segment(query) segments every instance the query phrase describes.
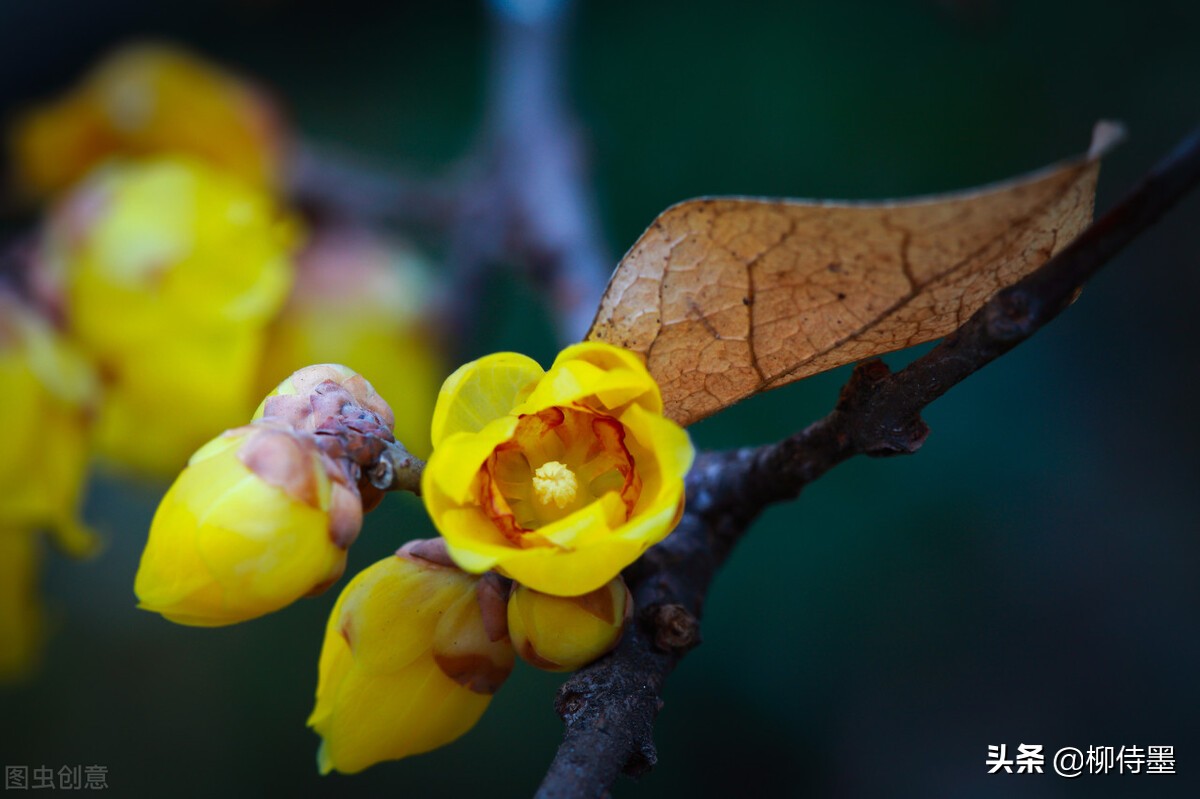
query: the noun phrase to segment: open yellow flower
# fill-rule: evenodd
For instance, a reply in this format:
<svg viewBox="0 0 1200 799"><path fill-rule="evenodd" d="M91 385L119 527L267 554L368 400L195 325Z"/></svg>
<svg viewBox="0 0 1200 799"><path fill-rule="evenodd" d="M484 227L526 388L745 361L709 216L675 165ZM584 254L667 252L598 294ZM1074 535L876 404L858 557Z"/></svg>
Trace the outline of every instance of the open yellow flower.
<svg viewBox="0 0 1200 799"><path fill-rule="evenodd" d="M318 754L318 770L354 773L382 760L397 759L431 750L459 738L476 723L513 667L514 655L503 626L488 625L482 612L481 581L452 567L417 558L402 551L365 569L347 585L330 615L320 658L316 705L307 723L323 738Z"/></svg>
<svg viewBox="0 0 1200 799"><path fill-rule="evenodd" d="M343 574L347 549L361 527L362 506L355 486L339 481L340 471L323 456L311 436L277 422L263 421L225 433L197 451L164 497L155 515L134 585L140 606L178 623L201 626L224 625L250 619L278 609L303 596L322 590Z"/></svg>
<svg viewBox="0 0 1200 799"><path fill-rule="evenodd" d="M638 356L610 345L591 342L567 347L546 373L528 357L512 353L494 354L464 365L445 381L435 409L432 428L434 450L423 475L422 490L426 505L455 562L472 573L496 570L540 592L573 597L600 588L673 529L684 506L684 477L695 454L686 432L662 415L661 392Z"/></svg>

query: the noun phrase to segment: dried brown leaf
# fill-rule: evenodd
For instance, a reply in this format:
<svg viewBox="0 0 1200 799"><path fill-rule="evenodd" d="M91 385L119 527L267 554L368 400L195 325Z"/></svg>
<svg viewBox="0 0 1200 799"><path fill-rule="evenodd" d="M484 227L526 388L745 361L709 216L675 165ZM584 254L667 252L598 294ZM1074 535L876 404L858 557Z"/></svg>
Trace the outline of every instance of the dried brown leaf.
<svg viewBox="0 0 1200 799"><path fill-rule="evenodd" d="M1099 157L1117 137L1114 127L1100 124L1090 154L1010 181L961 193L894 202L855 204L736 198L707 198L685 201L664 211L628 252L615 271L587 339L605 341L643 354L662 389L667 415L686 426L747 397L838 366L941 337L954 330L999 289L1018 280L1053 256L1091 222Z"/></svg>

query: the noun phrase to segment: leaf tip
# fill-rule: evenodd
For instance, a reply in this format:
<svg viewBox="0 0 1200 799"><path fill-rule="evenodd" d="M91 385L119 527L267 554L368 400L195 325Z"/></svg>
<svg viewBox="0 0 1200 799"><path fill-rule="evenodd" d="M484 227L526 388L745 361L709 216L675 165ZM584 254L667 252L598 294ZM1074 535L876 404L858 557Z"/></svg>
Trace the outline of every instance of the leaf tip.
<svg viewBox="0 0 1200 799"><path fill-rule="evenodd" d="M1108 154L1111 150L1125 139L1127 131L1123 123L1113 120L1099 120L1093 130L1092 139L1087 156L1089 160L1097 160Z"/></svg>

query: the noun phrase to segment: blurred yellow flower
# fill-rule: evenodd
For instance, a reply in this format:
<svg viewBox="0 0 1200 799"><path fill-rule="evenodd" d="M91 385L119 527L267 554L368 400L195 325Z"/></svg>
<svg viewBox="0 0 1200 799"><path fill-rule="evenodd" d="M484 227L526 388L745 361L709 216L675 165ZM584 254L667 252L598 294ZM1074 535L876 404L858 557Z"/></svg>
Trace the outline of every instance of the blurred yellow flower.
<svg viewBox="0 0 1200 799"><path fill-rule="evenodd" d="M684 477L695 454L686 432L663 416L660 390L637 355L607 344L581 343L562 351L548 373L527 357L512 353L494 354L464 365L446 380L439 395L432 424L433 453L423 475L422 490L426 505L455 562L468 571L478 573L494 569L540 592L573 597L600 588L673 529L684 506Z"/></svg>
<svg viewBox="0 0 1200 799"><path fill-rule="evenodd" d="M6 421L0 467L0 527L31 531L47 529L54 533L60 546L70 554L83 555L94 545L94 538L76 518L88 464L88 421L98 394L97 382L84 357L45 320L15 296L0 291L0 384L6 388Z"/></svg>
<svg viewBox="0 0 1200 799"><path fill-rule="evenodd" d="M415 557L402 551L365 569L347 585L331 613L320 658L316 705L307 723L323 738L318 754L318 770L354 773L382 760L397 759L431 750L455 740L473 727L513 667L514 656L506 634L485 622L478 587L481 581L454 568Z"/></svg>
<svg viewBox="0 0 1200 799"><path fill-rule="evenodd" d="M146 162L113 165L93 175L57 209L44 237L40 265L46 283L58 286L69 330L99 366L106 390L97 428L98 451L115 462L151 473L168 474L179 470L188 455L213 433L244 420L253 407L266 327L282 305L291 284L293 268L289 255L297 234L268 195L194 160L164 158Z"/></svg>
<svg viewBox="0 0 1200 799"><path fill-rule="evenodd" d="M71 186L105 158L115 155L137 156L170 152L188 154L268 189L278 185L285 145L276 109L266 96L252 85L176 47L143 43L124 47L106 58L74 89L61 98L30 110L17 121L9 136L17 182L31 195L41 198Z"/></svg>
<svg viewBox="0 0 1200 799"><path fill-rule="evenodd" d="M278 422L262 421L225 433L196 452L158 506L134 583L140 606L181 624L213 627L248 620L278 609L303 596L324 590L343 573L347 549L361 527L362 510L358 492L338 466L329 462L311 436Z"/></svg>
<svg viewBox="0 0 1200 799"><path fill-rule="evenodd" d="M427 459L430 450L429 429L439 381L445 370L427 322L432 289L426 265L410 250L357 231L334 231L318 234L298 257L296 282L287 305L270 330L264 362L269 370L264 376L273 378L310 363L342 362L371 377L372 383L395 412L395 436L415 455Z"/></svg>
<svg viewBox="0 0 1200 799"><path fill-rule="evenodd" d="M37 577L39 570L39 542L37 533L26 529L11 528L0 523L0 682L15 680L28 675L36 664L40 652L43 634L42 608L37 588Z"/></svg>
<svg viewBox="0 0 1200 799"><path fill-rule="evenodd" d="M549 671L572 671L589 664L615 647L619 641L633 604L629 591L622 578L618 576L602 587L581 596L561 597L544 594L519 584L515 585L507 606L508 628L513 647L523 660L538 668Z"/></svg>

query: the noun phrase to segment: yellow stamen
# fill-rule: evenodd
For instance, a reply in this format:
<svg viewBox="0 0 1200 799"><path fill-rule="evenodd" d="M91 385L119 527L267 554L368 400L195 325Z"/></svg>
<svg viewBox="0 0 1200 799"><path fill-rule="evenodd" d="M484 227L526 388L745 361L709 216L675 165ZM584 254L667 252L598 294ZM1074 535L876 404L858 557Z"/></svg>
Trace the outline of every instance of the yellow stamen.
<svg viewBox="0 0 1200 799"><path fill-rule="evenodd" d="M578 484L575 474L566 466L562 463L557 461L548 461L536 470L533 477L533 486L536 497L543 504L548 504L552 501L561 510L576 499Z"/></svg>

